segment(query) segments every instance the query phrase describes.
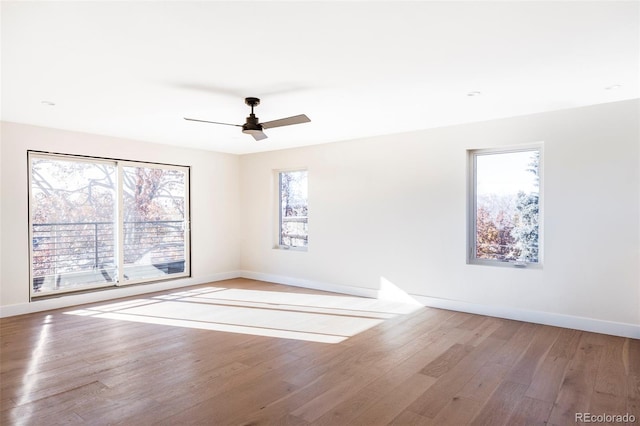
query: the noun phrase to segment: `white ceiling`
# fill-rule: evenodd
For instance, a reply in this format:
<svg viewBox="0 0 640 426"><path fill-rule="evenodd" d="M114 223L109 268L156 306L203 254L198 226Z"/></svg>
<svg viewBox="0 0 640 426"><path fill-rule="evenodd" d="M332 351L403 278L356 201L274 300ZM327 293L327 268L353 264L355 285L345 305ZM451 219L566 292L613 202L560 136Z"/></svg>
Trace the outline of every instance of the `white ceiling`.
<svg viewBox="0 0 640 426"><path fill-rule="evenodd" d="M640 97L640 2L270 2L2 2L1 15L1 116L2 120L233 153L257 152L449 125L636 98ZM243 100L248 95L263 99L255 114L264 122L305 112L313 122L265 131L270 138L257 142L236 127L188 122L183 117L242 124L249 111ZM481 92L481 96L467 96L472 90Z"/></svg>

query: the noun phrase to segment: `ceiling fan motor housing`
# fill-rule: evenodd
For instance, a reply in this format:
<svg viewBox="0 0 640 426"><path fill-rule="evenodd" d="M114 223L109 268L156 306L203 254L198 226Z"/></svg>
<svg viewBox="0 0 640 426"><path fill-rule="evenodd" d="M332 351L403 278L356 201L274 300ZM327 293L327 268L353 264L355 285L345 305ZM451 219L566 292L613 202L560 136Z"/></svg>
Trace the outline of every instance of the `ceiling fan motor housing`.
<svg viewBox="0 0 640 426"><path fill-rule="evenodd" d="M247 117L246 122L242 127L244 132L246 133L252 131L261 131L263 130L263 126L259 123L258 119L259 118L254 115L256 114L251 113L249 117Z"/></svg>

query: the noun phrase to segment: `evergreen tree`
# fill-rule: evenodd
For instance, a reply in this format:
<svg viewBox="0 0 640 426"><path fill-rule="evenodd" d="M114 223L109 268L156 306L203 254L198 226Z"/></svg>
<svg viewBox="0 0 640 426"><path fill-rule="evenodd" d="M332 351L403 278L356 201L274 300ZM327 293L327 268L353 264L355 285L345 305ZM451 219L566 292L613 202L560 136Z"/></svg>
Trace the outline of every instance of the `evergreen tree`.
<svg viewBox="0 0 640 426"><path fill-rule="evenodd" d="M517 222L515 227L512 232L517 242L516 245L520 251L520 259L530 262L538 262L539 220L539 191L532 192L527 194L520 190L517 196L516 208L517 212ZM535 175L535 186L539 189L539 151L535 151L531 161L527 170Z"/></svg>

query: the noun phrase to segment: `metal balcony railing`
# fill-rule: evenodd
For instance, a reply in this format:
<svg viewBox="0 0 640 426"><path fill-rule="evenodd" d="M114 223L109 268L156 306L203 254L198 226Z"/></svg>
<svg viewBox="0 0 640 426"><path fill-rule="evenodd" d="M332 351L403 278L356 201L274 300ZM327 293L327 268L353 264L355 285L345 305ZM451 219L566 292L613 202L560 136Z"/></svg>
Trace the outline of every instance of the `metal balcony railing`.
<svg viewBox="0 0 640 426"><path fill-rule="evenodd" d="M281 219L282 223L281 230L280 243L287 246L296 247L306 247L308 243L308 216L283 216Z"/></svg>
<svg viewBox="0 0 640 426"><path fill-rule="evenodd" d="M32 225L33 250L32 254L34 289L39 278L54 276L59 277L65 275L99 271L106 281L113 281L117 263L116 253L117 235L112 222L65 222L63 223L37 223ZM168 273L174 273L180 266L184 267L185 253L185 244L184 221L124 221L123 234L123 245L124 265L140 264L153 266Z"/></svg>

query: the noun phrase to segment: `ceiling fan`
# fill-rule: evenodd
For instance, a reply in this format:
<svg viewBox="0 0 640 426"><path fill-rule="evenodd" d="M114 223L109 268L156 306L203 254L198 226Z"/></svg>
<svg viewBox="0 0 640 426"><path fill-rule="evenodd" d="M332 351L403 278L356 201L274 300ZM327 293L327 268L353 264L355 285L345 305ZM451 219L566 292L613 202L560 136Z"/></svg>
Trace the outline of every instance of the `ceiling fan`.
<svg viewBox="0 0 640 426"><path fill-rule="evenodd" d="M226 123L203 120L184 117L185 120L208 123L234 126L238 127L242 127L242 132L251 135L256 141L267 138L267 136L263 131L263 129L267 129L284 126L299 124L312 121L304 114L298 115L281 119L260 123L258 117L255 116L253 108L260 104L260 99L253 97L245 97L245 103L251 107L251 112L244 125Z"/></svg>

